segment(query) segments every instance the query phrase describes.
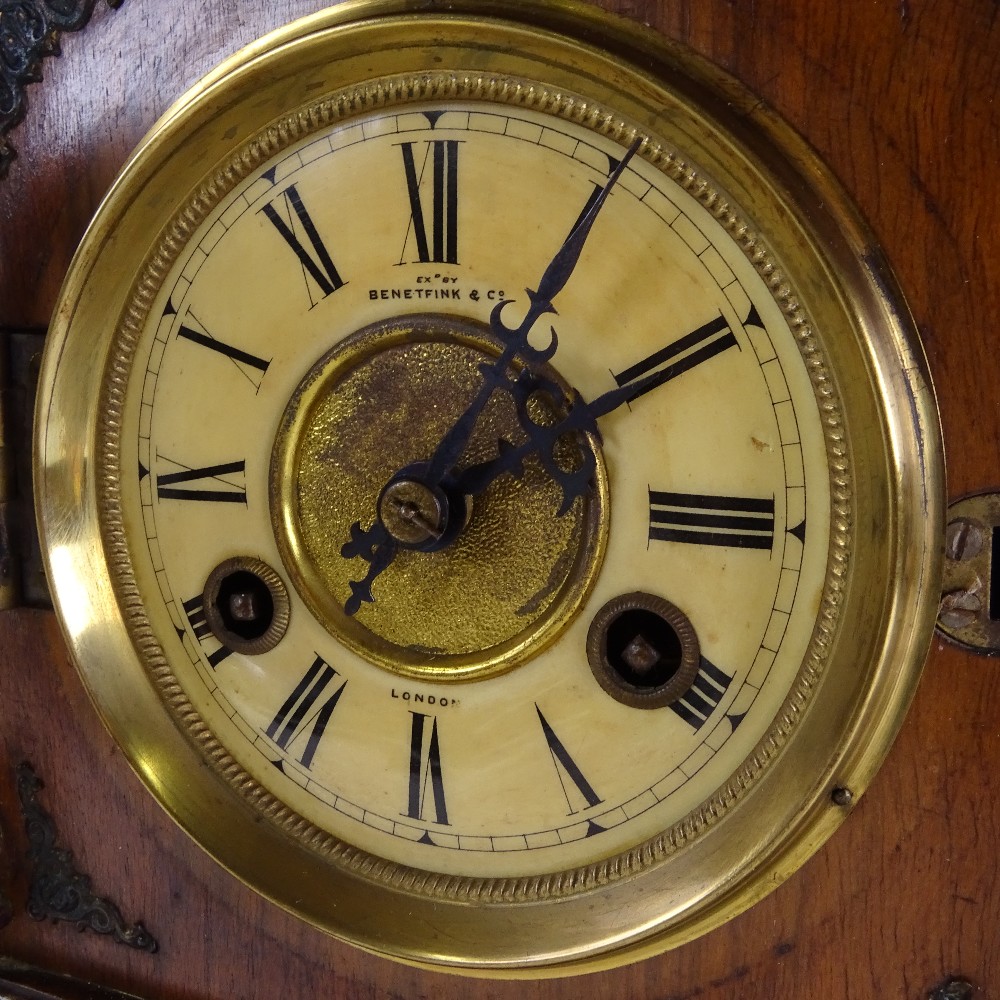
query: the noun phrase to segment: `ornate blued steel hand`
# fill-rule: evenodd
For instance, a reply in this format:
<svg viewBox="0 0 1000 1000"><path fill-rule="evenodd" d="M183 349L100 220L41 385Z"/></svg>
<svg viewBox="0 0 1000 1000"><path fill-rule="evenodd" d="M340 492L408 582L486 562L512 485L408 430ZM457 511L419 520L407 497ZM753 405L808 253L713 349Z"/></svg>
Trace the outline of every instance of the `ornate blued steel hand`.
<svg viewBox="0 0 1000 1000"><path fill-rule="evenodd" d="M616 167L584 216L580 219L545 270L536 290L526 289L530 304L527 314L516 328L505 326L501 314L515 300L505 300L495 305L490 318L490 330L506 347L493 364L480 366L484 379L479 391L462 415L440 442L427 470L427 481L436 485L453 469L467 445L480 414L497 388L509 390L512 383L508 373L512 363L517 360L533 371L553 357L558 345L556 331L550 327L551 342L541 351L528 344L528 337L538 319L547 313L556 314L554 300L569 280L578 262L593 225L604 203L641 144L642 139L637 139Z"/></svg>
<svg viewBox="0 0 1000 1000"><path fill-rule="evenodd" d="M524 409L529 395L548 384L534 373L557 351L558 337L550 326L551 339L543 349L534 348L527 339L541 316L557 313L553 302L573 274L600 210L642 142L641 137L633 143L544 271L537 290L526 289L530 307L518 327L505 325L502 314L514 300L504 300L493 307L489 329L505 347L493 363L480 365L483 380L474 398L441 440L427 464L401 471L391 480L379 501L379 511L372 525L365 530L358 521L351 528L351 538L340 550L345 558L360 557L370 564L363 580L351 582L351 596L345 603L346 614L355 615L363 603L374 602L371 584L392 563L400 548L439 549L450 540L447 521L451 497L465 493L449 479L467 446L481 414L496 391L508 392L518 406L522 424L535 428ZM562 487L565 498L560 513L565 511L590 480L594 458L569 474L556 465L540 427L537 434L529 433L528 452L501 442L501 457L537 452ZM428 525L419 545L402 540L400 531L389 531L386 510L392 523L405 526L426 518L417 505L396 502L388 493L395 482L419 486L441 517ZM509 468L485 473L489 478L471 496ZM517 363L518 375L511 377L511 368Z"/></svg>
<svg viewBox="0 0 1000 1000"><path fill-rule="evenodd" d="M650 387L664 382L664 373L660 371L629 384L608 391L588 403L575 391L568 411L564 417L550 424L542 425L533 421L527 414L518 395L520 422L527 439L518 446L502 439L498 444L498 455L492 460L468 467L456 477L456 489L465 496L472 497L480 494L497 478L508 473L518 479L523 473L524 459L536 455L549 474L562 489L563 497L558 513L560 517L569 510L574 500L585 493L590 486L596 463L593 450L580 447L579 463L569 471L560 465L555 453L560 443L575 434L589 434L600 440L598 419L644 392ZM529 378L525 385L525 398L541 388Z"/></svg>

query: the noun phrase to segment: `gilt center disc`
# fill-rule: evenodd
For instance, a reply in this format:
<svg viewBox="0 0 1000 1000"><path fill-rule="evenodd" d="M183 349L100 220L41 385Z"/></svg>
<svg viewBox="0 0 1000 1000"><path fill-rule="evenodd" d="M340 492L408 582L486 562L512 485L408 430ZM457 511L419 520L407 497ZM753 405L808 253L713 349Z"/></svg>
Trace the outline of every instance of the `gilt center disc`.
<svg viewBox="0 0 1000 1000"><path fill-rule="evenodd" d="M570 469L587 448L596 460L592 484L562 515L563 490L536 455L525 459L521 476L501 475L468 501L462 528L447 546L431 552L402 547L371 587L374 600L350 616L345 610L353 582L364 580L369 567L365 558L342 555L354 524L367 530L377 518L386 488L403 471L428 463L442 438L460 417L483 383L482 365L491 365L502 351L485 326L448 317L410 316L364 329L347 338L310 368L289 402L277 433L271 464L272 521L286 570L304 603L331 633L370 662L402 675L436 680L477 678L501 673L523 662L558 635L583 603L597 574L604 549L608 518L607 478L597 440L581 433L561 443L553 459ZM484 408L454 472L494 459L501 439L517 446L529 439L511 395L496 390ZM527 412L535 423L555 423L569 406L569 389L550 365L540 374L559 390L530 399Z"/></svg>

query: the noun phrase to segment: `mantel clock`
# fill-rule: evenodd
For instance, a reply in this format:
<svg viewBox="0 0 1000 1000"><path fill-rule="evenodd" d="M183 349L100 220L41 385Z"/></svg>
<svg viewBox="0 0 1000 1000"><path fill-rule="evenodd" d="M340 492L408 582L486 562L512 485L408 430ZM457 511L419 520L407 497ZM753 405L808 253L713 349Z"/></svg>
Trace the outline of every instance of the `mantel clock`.
<svg viewBox="0 0 1000 1000"><path fill-rule="evenodd" d="M806 145L732 81L688 52L581 4L369 2L342 4L268 36L229 60L172 107L127 164L92 225L64 286L42 369L36 448L37 499L47 563L67 641L98 708L141 778L180 824L229 870L287 909L360 947L412 963L485 975L555 975L627 962L688 941L746 908L794 870L840 823L881 762L911 697L929 643L939 589L944 469L935 406L920 348L891 276L854 210Z"/></svg>

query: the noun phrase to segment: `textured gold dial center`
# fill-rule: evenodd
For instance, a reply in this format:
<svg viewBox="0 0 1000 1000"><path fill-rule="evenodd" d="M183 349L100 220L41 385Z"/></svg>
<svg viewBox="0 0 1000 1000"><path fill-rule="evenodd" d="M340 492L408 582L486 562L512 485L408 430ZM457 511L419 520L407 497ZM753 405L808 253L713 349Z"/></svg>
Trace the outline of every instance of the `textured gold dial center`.
<svg viewBox="0 0 1000 1000"><path fill-rule="evenodd" d="M535 456L526 458L521 476L500 475L475 497L448 498L421 481L419 472L482 385L482 368L501 353L484 327L442 317L420 316L380 324L350 337L314 365L295 392L281 422L272 458L272 520L285 565L301 597L326 628L362 655L394 672L417 676L465 678L503 672L554 638L585 598L600 563L607 523L607 485L599 455L593 488L560 516L562 491ZM523 416L510 395L497 390L483 410L454 471L495 459L501 440L517 445L528 439L521 421L554 419L561 400L533 400ZM351 616L344 611L354 583L363 580L370 564L341 552L354 533L370 528L378 519L398 546L391 564L371 583L373 600ZM564 447L597 449L597 442L583 438Z"/></svg>

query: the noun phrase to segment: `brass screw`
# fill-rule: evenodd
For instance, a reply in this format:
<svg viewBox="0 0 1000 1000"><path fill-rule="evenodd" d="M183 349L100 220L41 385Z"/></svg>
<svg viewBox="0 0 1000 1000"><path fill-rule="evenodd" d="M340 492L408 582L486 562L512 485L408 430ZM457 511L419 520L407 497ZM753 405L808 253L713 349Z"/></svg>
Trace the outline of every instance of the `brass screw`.
<svg viewBox="0 0 1000 1000"><path fill-rule="evenodd" d="M982 526L976 522L967 518L959 517L949 523L946 530L945 547L945 553L949 559L959 561L975 558L982 550L984 543L984 537Z"/></svg>
<svg viewBox="0 0 1000 1000"><path fill-rule="evenodd" d="M853 803L854 797L853 793L846 787L837 787L832 791L831 798L834 804L844 808L848 807Z"/></svg>
<svg viewBox="0 0 1000 1000"><path fill-rule="evenodd" d="M434 491L416 480L399 480L388 487L381 498L379 514L385 527L392 536L405 544L419 544L432 540L437 541L442 537L447 517L447 511Z"/></svg>

